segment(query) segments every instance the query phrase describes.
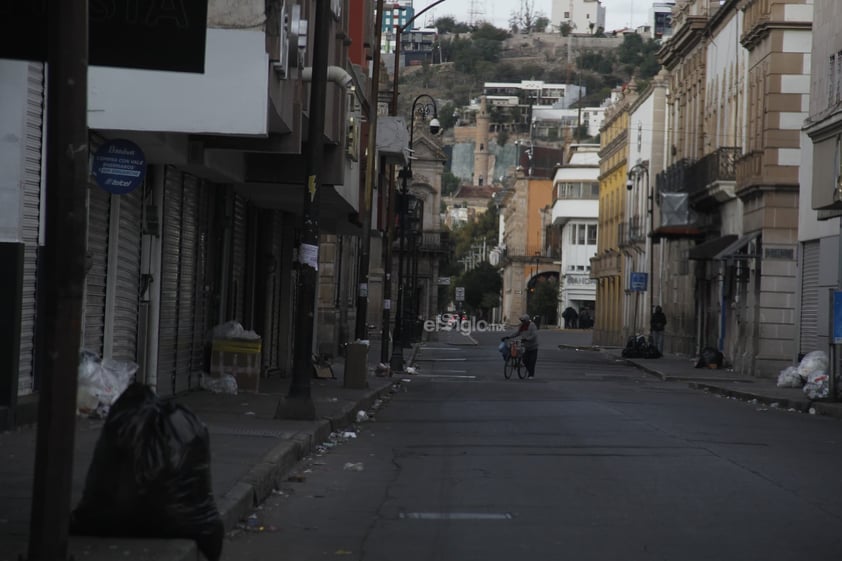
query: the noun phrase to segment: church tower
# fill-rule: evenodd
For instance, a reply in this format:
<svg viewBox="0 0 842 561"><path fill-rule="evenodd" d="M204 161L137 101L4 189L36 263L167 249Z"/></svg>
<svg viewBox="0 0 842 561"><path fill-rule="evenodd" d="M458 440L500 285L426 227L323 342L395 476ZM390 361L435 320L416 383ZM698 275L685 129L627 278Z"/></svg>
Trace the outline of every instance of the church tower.
<svg viewBox="0 0 842 561"><path fill-rule="evenodd" d="M474 184L481 186L490 184L492 182L489 177L489 153L488 149L489 139L489 123L490 119L487 109L487 101L485 96L481 96L480 101L480 109L476 117L476 130L474 160Z"/></svg>

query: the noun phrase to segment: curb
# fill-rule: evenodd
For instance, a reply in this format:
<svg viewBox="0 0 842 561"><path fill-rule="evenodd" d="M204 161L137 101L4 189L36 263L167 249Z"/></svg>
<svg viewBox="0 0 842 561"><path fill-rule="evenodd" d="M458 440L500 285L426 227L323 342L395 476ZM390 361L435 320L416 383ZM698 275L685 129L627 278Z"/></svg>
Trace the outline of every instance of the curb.
<svg viewBox="0 0 842 561"><path fill-rule="evenodd" d="M314 430L301 432L295 435L292 441L286 441L279 444L271 450L243 477L226 493L219 499L217 504L226 532L233 530L240 521L270 496L273 491L299 462L314 451L318 445L328 440L331 433L351 425L355 422L357 411L368 409L378 399L391 392L392 383L377 390L371 390L356 402L345 405L339 414L319 419Z"/></svg>
<svg viewBox="0 0 842 561"><path fill-rule="evenodd" d="M768 405L777 404L782 408L787 409L794 409L801 412L809 412L814 403L807 399L793 399L782 397L773 397L760 395L752 392L733 389L723 388L720 386L699 382L692 382L688 384L691 388L705 391L729 397L745 400L755 400L760 403Z"/></svg>

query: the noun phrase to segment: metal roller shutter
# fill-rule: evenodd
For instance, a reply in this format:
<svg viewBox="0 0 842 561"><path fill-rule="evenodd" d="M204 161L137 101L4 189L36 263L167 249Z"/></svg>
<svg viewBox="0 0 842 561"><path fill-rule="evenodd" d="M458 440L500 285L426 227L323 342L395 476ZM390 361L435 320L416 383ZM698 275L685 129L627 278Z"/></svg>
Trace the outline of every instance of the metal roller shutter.
<svg viewBox="0 0 842 561"><path fill-rule="evenodd" d="M41 186L43 123L44 106L43 102L44 90L44 65L39 63L30 63L28 70L26 129L23 179L22 238L24 246L23 281L22 294L20 358L18 376L18 395L30 394L35 387L34 372L34 357L35 341L37 264L39 245L39 233L41 213Z"/></svg>
<svg viewBox="0 0 842 561"><path fill-rule="evenodd" d="M800 321L800 352L806 353L819 349L818 340L819 271L820 255L820 241L806 242L803 247L801 304Z"/></svg>
<svg viewBox="0 0 842 561"><path fill-rule="evenodd" d="M205 344L210 326L210 306L209 247L212 202L215 191L212 186L199 182L197 197L197 219L195 269L195 296L193 341L191 361L191 373L206 370L205 359ZM199 381L191 379L191 384Z"/></svg>
<svg viewBox="0 0 842 561"><path fill-rule="evenodd" d="M271 305L269 309L269 317L270 323L267 327L268 337L263 338L268 341L270 351L267 355L267 368L272 369L281 368L279 348L281 344L281 332L280 328L282 303L281 280L282 268L282 240L283 232L282 213L274 210L272 218L272 230L271 251L274 262L273 273L270 278L268 288L271 295Z"/></svg>
<svg viewBox="0 0 842 561"><path fill-rule="evenodd" d="M230 294L232 305L232 315L231 320L235 320L241 323L244 321L245 295L244 282L245 284L247 229L246 222L247 208L246 201L242 196L235 194L233 214L232 259Z"/></svg>
<svg viewBox="0 0 842 561"><path fill-rule="evenodd" d="M170 395L176 392L176 364L178 337L178 318L179 268L183 185L181 173L171 167L167 167L165 173L165 185L163 219L163 232L161 266L161 300L159 324L158 379L158 393L162 395Z"/></svg>
<svg viewBox="0 0 842 561"><path fill-rule="evenodd" d="M89 206L87 250L90 267L86 276L83 347L101 356L103 352L106 288L108 239L109 233L109 222L111 195L96 184L92 183L88 187ZM93 150L97 149L92 145Z"/></svg>
<svg viewBox="0 0 842 561"><path fill-rule="evenodd" d="M195 177L184 173L181 210L181 226L179 275L177 299L178 315L176 366L176 392L183 392L191 387L194 323L196 248L197 181Z"/></svg>
<svg viewBox="0 0 842 561"><path fill-rule="evenodd" d="M117 277L115 281L115 301L112 338L112 355L114 359L137 362L138 315L140 280L141 246L141 225L143 189L137 189L127 194L119 195L119 234L117 252Z"/></svg>

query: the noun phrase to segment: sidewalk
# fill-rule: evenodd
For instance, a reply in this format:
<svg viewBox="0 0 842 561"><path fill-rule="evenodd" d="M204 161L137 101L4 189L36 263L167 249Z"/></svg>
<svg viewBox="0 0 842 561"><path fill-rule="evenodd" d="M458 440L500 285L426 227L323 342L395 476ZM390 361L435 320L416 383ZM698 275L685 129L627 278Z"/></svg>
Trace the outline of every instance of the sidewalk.
<svg viewBox="0 0 842 561"><path fill-rule="evenodd" d="M776 379L743 377L724 369L695 368L696 359L674 355L666 355L657 359L632 358L622 358L620 348L600 349L618 360L624 361L640 369L665 381L686 382L692 388L745 400L756 400L760 403L784 409L792 409L802 412L818 414L842 419L842 402L819 401L808 398L800 388L778 388Z"/></svg>
<svg viewBox="0 0 842 561"><path fill-rule="evenodd" d="M290 378L261 378L260 393L214 394L204 391L194 391L178 397L177 401L187 406L208 426L211 444L211 470L216 501L227 531L231 530L273 491L299 461L311 453L333 433L353 424L360 409L371 413L376 401L390 398L400 377L375 377L373 367L379 363L379 341L372 341L368 356L367 390L344 388L344 359L335 359L332 365L335 379L311 379L311 394L316 410L316 421L274 420L277 403L288 393ZM36 428L32 426L0 434L0 561L16 561L27 551L35 453ZM135 561L181 561L202 559L193 540L162 540L71 537L68 553L78 560L109 561L119 558ZM80 500L86 475L103 422L79 418L76 423L75 450L73 466L72 503L74 509ZM410 364L417 349L405 349L404 353Z"/></svg>

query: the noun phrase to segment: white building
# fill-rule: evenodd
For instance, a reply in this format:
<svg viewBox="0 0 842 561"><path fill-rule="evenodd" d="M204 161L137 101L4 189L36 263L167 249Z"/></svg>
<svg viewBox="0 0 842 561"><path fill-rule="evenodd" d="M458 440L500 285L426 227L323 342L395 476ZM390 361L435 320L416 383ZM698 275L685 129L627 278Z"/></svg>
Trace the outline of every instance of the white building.
<svg viewBox="0 0 842 561"><path fill-rule="evenodd" d="M587 136L593 138L597 136L604 121L605 107L587 107L579 109L559 109L548 107L532 107L532 121L535 137L550 137L552 131L574 129L580 125L587 127ZM562 134L557 134L560 139Z"/></svg>
<svg viewBox="0 0 842 561"><path fill-rule="evenodd" d="M493 100L491 105L504 105L508 106L517 105L546 106L557 108L568 108L579 99L587 95L587 88L573 84L562 84L546 83L540 80L523 80L519 83L507 82L484 82L483 93L489 100ZM517 97L519 103L513 103L510 97Z"/></svg>
<svg viewBox="0 0 842 561"><path fill-rule="evenodd" d="M551 6L551 24L555 30L563 24L569 24L572 33L588 35L596 33L600 29L605 30L606 9L602 4L601 0L553 0Z"/></svg>
<svg viewBox="0 0 842 561"><path fill-rule="evenodd" d="M590 277L590 260L596 254L599 206L599 144L594 144L570 145L570 156L567 163L557 169L553 182L554 198L551 214L552 226L559 229L560 249L559 317L565 308L572 307L581 315L583 310L588 310L592 318L596 296L596 281Z"/></svg>

